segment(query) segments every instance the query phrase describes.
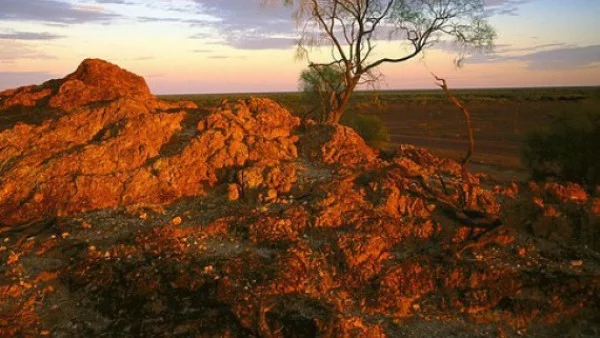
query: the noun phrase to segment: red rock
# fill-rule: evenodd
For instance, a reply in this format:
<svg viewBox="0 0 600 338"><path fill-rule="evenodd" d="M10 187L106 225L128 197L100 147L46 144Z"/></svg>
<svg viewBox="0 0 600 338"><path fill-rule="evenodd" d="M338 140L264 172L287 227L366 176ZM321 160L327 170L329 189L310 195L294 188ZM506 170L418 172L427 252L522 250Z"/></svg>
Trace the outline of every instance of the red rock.
<svg viewBox="0 0 600 338"><path fill-rule="evenodd" d="M197 116L196 106L187 102L171 103L154 99L136 76L103 62L88 61L67 79L2 93L3 102L20 102L45 112L50 101L65 110L36 124L17 123L0 132L0 233L11 232L13 225L49 217L74 215L89 210L108 209L104 212L60 218L57 225L18 227L18 236L8 235L0 252L14 263L1 273L0 296L0 336L31 335L46 327L60 327L65 335L107 335L132 326L140 336L172 332L182 335L237 336L353 336L452 335L460 330L485 335L487 328L531 329L533 335L553 335L544 329L554 324L559 332L571 332L570 317L577 319L575 328L590 324L584 315L597 313L597 278L582 278L569 262L585 258L584 268L590 276L598 275L593 255L533 238L528 232L562 243L574 236L595 238L597 198L584 205L581 189L570 185L532 185L520 193L515 185L490 191L485 178L463 173L458 162L440 158L421 148L402 146L384 161L349 128L301 122L273 100L252 98L223 103L207 116ZM86 292L64 293L65 306L85 306L85 310L115 319L105 308L119 317L118 326L88 326L84 319L80 330L64 324L72 319L55 312L48 313L47 286L29 278L31 270L57 260L61 268L53 267L57 292L74 286ZM506 227L493 228L487 223L466 222L464 218L503 214ZM182 321L163 320L174 313L186 313ZM53 233L64 233L69 239L57 240ZM35 231L36 239L26 240L29 230ZM141 316L153 325L137 325ZM86 230L85 221L94 223L94 231ZM173 302L173 295L185 295L181 302ZM111 210L123 206L129 215ZM226 203L244 196L241 203ZM150 210L163 216L149 217ZM580 213L590 213L589 222Z"/></svg>
<svg viewBox="0 0 600 338"><path fill-rule="evenodd" d="M560 184L552 182L548 182L543 187L543 191L544 197L554 202L565 203L573 202L576 203L586 203L588 199L587 194L583 188L577 184L573 183Z"/></svg>
<svg viewBox="0 0 600 338"><path fill-rule="evenodd" d="M301 140L302 152L308 157L326 164L336 164L347 167L363 165L373 163L376 159L377 155L377 151L367 145L363 139L351 128L340 125L305 125L308 129Z"/></svg>
<svg viewBox="0 0 600 338"><path fill-rule="evenodd" d="M102 60L96 59L86 59L80 65L76 71L62 80L55 95L53 95L49 101L49 106L53 108L60 108L68 111L94 102L111 101L119 98L126 97L138 100L142 102L153 98L143 78L139 76L122 69L117 66Z"/></svg>
<svg viewBox="0 0 600 338"><path fill-rule="evenodd" d="M39 86L31 86L0 92L0 110L18 106L31 107L41 107L57 109L64 111L69 111L93 103L101 103L127 97L139 101L152 100L153 97L143 78L120 68L114 64L98 59L86 59L80 65L76 71L62 79L49 81Z"/></svg>
<svg viewBox="0 0 600 338"><path fill-rule="evenodd" d="M236 201L240 198L240 194L239 187L237 184L229 184L228 186L228 190L227 195L228 193L228 199L231 201Z"/></svg>
<svg viewBox="0 0 600 338"><path fill-rule="evenodd" d="M544 216L549 217L556 217L560 215L558 211L551 205L547 205L544 209Z"/></svg>
<svg viewBox="0 0 600 338"><path fill-rule="evenodd" d="M74 74L41 86L59 86L47 99L49 107L37 101L38 109L62 108L69 113L47 121L38 126L19 123L0 133L0 163L7 163L0 179L0 212L3 224L15 224L39 219L43 215L69 215L91 210L139 204L161 205L169 203L180 197L204 195L205 187L219 183L218 172L231 168L248 166L244 170L247 178L254 169L260 180L252 188L280 193L289 192L295 179L295 166L291 163L282 163L297 158L295 129L301 121L269 99L249 99L225 104L199 123L197 135L170 157L161 157L161 149L182 129L181 125L187 113L184 109L194 109L195 105L188 103L169 103L155 99L150 93L142 78L103 61L86 59ZM31 88L5 92L3 103L33 101L37 96ZM249 182L243 181L240 185L246 189Z"/></svg>
<svg viewBox="0 0 600 338"><path fill-rule="evenodd" d="M305 209L299 207L288 209L285 214L278 217L274 216L265 216L250 224L248 229L249 233L249 239L254 243L258 243L284 241L291 241L295 242L299 240L299 235L308 225L308 215Z"/></svg>

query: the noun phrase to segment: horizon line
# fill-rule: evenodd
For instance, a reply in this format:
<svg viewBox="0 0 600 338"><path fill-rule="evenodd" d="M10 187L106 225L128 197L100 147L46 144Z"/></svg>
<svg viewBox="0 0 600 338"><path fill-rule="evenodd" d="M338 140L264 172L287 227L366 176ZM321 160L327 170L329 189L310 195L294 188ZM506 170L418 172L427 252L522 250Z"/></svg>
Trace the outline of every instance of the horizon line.
<svg viewBox="0 0 600 338"><path fill-rule="evenodd" d="M600 84L596 85L567 85L527 86L509 86L487 87L455 87L451 90L497 90L520 89L530 90L537 89L575 89L579 88L584 89L600 88ZM241 91L227 92L206 92L190 93L192 92L184 93L151 93L156 96L181 96L204 95L254 95L277 94L292 94L303 93L299 90L293 91L274 91L254 92L250 91L246 92ZM397 89L367 90L365 89L355 90L355 93L378 92L394 92L429 91L441 91L440 89L429 87L421 87L419 88Z"/></svg>

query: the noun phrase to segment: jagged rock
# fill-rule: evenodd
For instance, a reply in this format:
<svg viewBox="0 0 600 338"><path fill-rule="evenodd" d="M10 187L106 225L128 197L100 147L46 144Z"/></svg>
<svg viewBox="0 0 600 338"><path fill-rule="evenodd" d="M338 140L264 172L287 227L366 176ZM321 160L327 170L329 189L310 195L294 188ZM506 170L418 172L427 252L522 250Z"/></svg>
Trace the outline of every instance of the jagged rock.
<svg viewBox="0 0 600 338"><path fill-rule="evenodd" d="M303 123L272 100L252 98L223 103L203 116L192 102L164 102L151 96L142 79L104 61L86 60L76 72L64 79L1 93L0 113L18 118L0 129L0 273L0 336L97 336L132 335L155 336L168 332L188 336L357 336L374 337L414 335L447 336L461 334L517 336L526 330L530 335L551 336L598 331L599 256L575 241L598 238L598 196L588 196L580 186L559 184L499 185L462 171L460 164L412 146L403 146L382 158L348 127ZM28 124L27 114L41 117ZM505 226L489 221L501 218Z"/></svg>
<svg viewBox="0 0 600 338"><path fill-rule="evenodd" d="M288 209L282 216L268 216L262 217L255 222L249 225L248 229L249 235L249 239L254 243L286 241L298 241L301 231L305 229L308 225L308 214L304 208L299 207Z"/></svg>
<svg viewBox="0 0 600 338"><path fill-rule="evenodd" d="M553 202L558 203L565 203L572 202L581 204L585 204L588 200L587 194L583 188L577 184L573 183L568 183L564 185L552 182L549 182L544 184L542 193L545 198Z"/></svg>
<svg viewBox="0 0 600 338"><path fill-rule="evenodd" d="M301 149L305 156L313 160L319 161L326 164L335 164L350 167L355 167L361 165L366 165L375 162L377 156L377 152L366 144L364 140L352 129L348 127L340 125L313 125L309 124L304 127L308 129L304 134L301 143Z"/></svg>
<svg viewBox="0 0 600 338"><path fill-rule="evenodd" d="M236 201L239 199L240 195L240 189L238 185L236 184L229 184L228 187L228 199L231 201Z"/></svg>
<svg viewBox="0 0 600 338"><path fill-rule="evenodd" d="M54 120L49 120L38 126L18 124L13 128L0 133L0 160L1 165L0 190L0 214L5 215L1 223L12 224L34 220L46 215L65 215L83 211L120 205L126 186L134 174L151 159L159 155L160 149L180 127L184 113L151 112L147 106L124 97L102 107L81 110Z"/></svg>
<svg viewBox="0 0 600 338"><path fill-rule="evenodd" d="M230 168L249 166L245 171L258 170L262 185L280 192L290 191L294 176L294 166L279 166L280 161L288 161L297 157L296 142L298 137L292 134L299 120L270 99L249 99L223 105L212 114L198 123L197 133L179 153L169 157L161 157L161 150L182 127L181 123L188 113L182 109L196 106L189 103L167 103L151 96L142 78L103 61L85 60L75 73L58 82L67 87L48 97L51 106L66 108L79 107L58 118L48 120L39 126L20 123L0 133L0 212L3 216L1 223L8 225L32 221L48 215L63 216L96 209L139 204L166 204L182 197L204 195L206 186L218 184L220 171ZM100 105L86 107L81 105L111 100ZM17 90L15 95L24 97L26 90ZM70 95L78 96L77 100L69 100Z"/></svg>
<svg viewBox="0 0 600 338"><path fill-rule="evenodd" d="M104 102L126 97L140 101L154 99L144 79L139 76L122 69L115 65L99 59L86 59L79 66L75 72L62 79L49 81L39 86L29 86L0 93L0 109L5 109L15 106L33 107L34 106L60 109L67 111L97 102Z"/></svg>
<svg viewBox="0 0 600 338"><path fill-rule="evenodd" d="M377 338L386 337L385 331L380 324L372 323L365 323L365 321L359 317L347 317L345 318L338 318L334 324L329 332L331 332L342 337L368 337ZM327 332L326 330L323 331Z"/></svg>
<svg viewBox="0 0 600 338"><path fill-rule="evenodd" d="M95 59L86 59L79 66L75 72L69 75L59 83L57 92L49 99L49 106L55 108L69 110L83 106L94 102L111 101L123 97L127 97L142 102L145 100L152 100L153 98L143 78L120 68L103 60Z"/></svg>

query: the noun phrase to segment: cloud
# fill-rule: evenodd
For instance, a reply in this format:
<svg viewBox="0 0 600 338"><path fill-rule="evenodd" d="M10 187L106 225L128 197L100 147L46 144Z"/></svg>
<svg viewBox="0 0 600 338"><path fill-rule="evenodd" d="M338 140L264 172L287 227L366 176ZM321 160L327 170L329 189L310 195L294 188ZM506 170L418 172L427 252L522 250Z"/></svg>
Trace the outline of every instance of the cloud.
<svg viewBox="0 0 600 338"><path fill-rule="evenodd" d="M22 86L42 83L50 79L58 77L56 76L58 75L46 72L0 72L0 91L11 88L16 88Z"/></svg>
<svg viewBox="0 0 600 338"><path fill-rule="evenodd" d="M239 49L287 49L296 44L297 33L295 25L292 19L292 8L284 6L280 4L266 7L261 5L261 1L255 0L190 0L198 4L199 12L216 18L218 22L209 24L217 29L224 43ZM519 6L536 0L484 0L487 15L518 15Z"/></svg>
<svg viewBox="0 0 600 338"><path fill-rule="evenodd" d="M209 24L214 23L214 21L199 19L173 18L175 17L158 17L140 16L136 18L136 20L143 23L158 23L162 22L171 23L180 23L194 25L205 25Z"/></svg>
<svg viewBox="0 0 600 338"><path fill-rule="evenodd" d="M158 0L152 1L140 0L136 0L136 4L142 4L148 8L153 9L178 13L194 14L198 14L197 9L198 7L194 0ZM242 1L248 1L246 0L239 0Z"/></svg>
<svg viewBox="0 0 600 338"><path fill-rule="evenodd" d="M248 37L241 39L230 39L230 44L234 47L240 49L245 49L249 50L258 49L287 49L297 44L297 39L293 38L289 38L269 37L266 36L262 37Z"/></svg>
<svg viewBox="0 0 600 338"><path fill-rule="evenodd" d="M247 59L246 56L241 56L223 55L209 55L205 57L208 59L219 60L223 60L234 59L243 60Z"/></svg>
<svg viewBox="0 0 600 338"><path fill-rule="evenodd" d="M143 56L135 58L132 60L137 61L148 61L153 60L156 58L153 56Z"/></svg>
<svg viewBox="0 0 600 338"><path fill-rule="evenodd" d="M491 52L487 54L490 58L492 54L496 57L506 56L506 54L517 53L529 53L541 50L545 50L550 48L567 47L572 47L574 46L563 43L550 43L546 44L542 44L523 47L515 47L509 44L496 44ZM455 42L447 40L443 40L436 43L431 47L448 53L458 53L463 52L462 47L456 44ZM463 50L468 54L478 54L479 52L474 49Z"/></svg>
<svg viewBox="0 0 600 338"><path fill-rule="evenodd" d="M214 35L205 32L201 33L196 33L188 37L191 39L196 39L209 40L214 38Z"/></svg>
<svg viewBox="0 0 600 338"><path fill-rule="evenodd" d="M11 63L17 60L26 59L54 59L55 57L49 55L39 51L37 49L33 48L28 45L16 40L0 40L0 62L7 63Z"/></svg>
<svg viewBox="0 0 600 338"><path fill-rule="evenodd" d="M486 9L487 14L491 16L499 15L503 15L518 16L518 7L524 4L531 2L536 0L484 0L484 5Z"/></svg>
<svg viewBox="0 0 600 338"><path fill-rule="evenodd" d="M129 1L123 0L95 0L96 3L107 4L132 4L134 3Z"/></svg>
<svg viewBox="0 0 600 338"><path fill-rule="evenodd" d="M563 48L568 47L574 47L564 43L549 43L547 44L536 45L525 47L520 47L516 48L509 45L501 45L497 46L497 52L501 54L503 53L526 52L531 52L548 49L548 48L552 48L556 49L558 46Z"/></svg>
<svg viewBox="0 0 600 338"><path fill-rule="evenodd" d="M37 33L33 32L12 32L10 33L0 33L0 39L24 40L52 40L62 38L65 36L44 32Z"/></svg>
<svg viewBox="0 0 600 338"><path fill-rule="evenodd" d="M551 45L541 45L530 48L532 52L522 55L504 55L500 54L480 55L482 54L472 56L467 59L467 63L494 63L512 61L521 61L526 63L527 67L531 70L544 70L573 69L586 67L600 62L600 45L580 46L569 46L565 44L563 48L545 49L536 51L536 47L540 49Z"/></svg>
<svg viewBox="0 0 600 338"><path fill-rule="evenodd" d="M206 57L209 59L242 59L245 57L238 57L226 55L213 55Z"/></svg>
<svg viewBox="0 0 600 338"><path fill-rule="evenodd" d="M98 22L105 22L120 17L116 14L108 12L101 6L74 4L56 0L2 0L0 14L0 20L29 21L38 21L42 22L70 24L75 23Z"/></svg>
<svg viewBox="0 0 600 338"><path fill-rule="evenodd" d="M216 28L224 43L239 49L287 49L294 45L296 33L294 24L291 18L291 8L280 5L276 5L268 7L262 6L259 1L221 0L193 0L198 6L199 12L211 16L217 20L210 24Z"/></svg>
<svg viewBox="0 0 600 338"><path fill-rule="evenodd" d="M158 17L138 16L140 17L136 17L137 21L144 23L163 22L180 22L183 20L180 18Z"/></svg>
<svg viewBox="0 0 600 338"><path fill-rule="evenodd" d="M600 45L590 45L592 46L578 47L572 47L541 51L519 57L517 59L527 62L530 69L541 70L565 69L585 67L600 62Z"/></svg>

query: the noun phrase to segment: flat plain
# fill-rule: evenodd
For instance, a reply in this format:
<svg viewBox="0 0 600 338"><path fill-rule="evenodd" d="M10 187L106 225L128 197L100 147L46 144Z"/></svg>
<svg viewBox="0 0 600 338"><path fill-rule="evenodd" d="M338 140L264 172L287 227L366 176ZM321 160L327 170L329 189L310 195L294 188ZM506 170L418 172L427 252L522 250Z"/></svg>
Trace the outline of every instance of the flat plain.
<svg viewBox="0 0 600 338"><path fill-rule="evenodd" d="M544 88L457 89L450 91L462 101L471 114L475 138L475 151L470 169L500 175L508 179L522 180L527 178L521 158L521 154L527 135L533 131L548 128L554 116L577 111L591 111L600 109L600 87L550 87ZM375 114L381 119L389 131L392 148L402 144L411 144L427 148L436 154L458 159L463 156L467 147L467 132L461 111L449 102L441 90L405 90L401 91L357 92L353 98L347 114ZM213 107L223 100L230 100L248 96L272 98L298 116L308 116L316 108L304 102L302 93L241 93L239 94L197 94L160 96L164 99L179 99L195 101L200 107Z"/></svg>

